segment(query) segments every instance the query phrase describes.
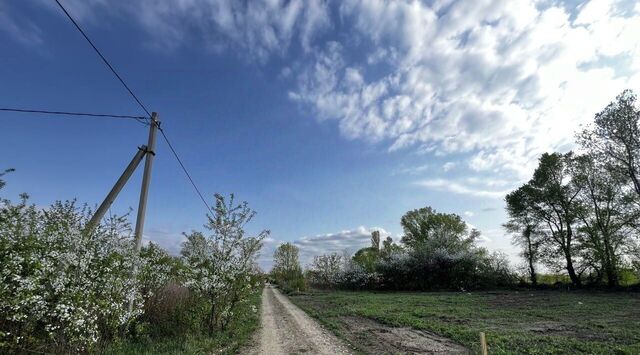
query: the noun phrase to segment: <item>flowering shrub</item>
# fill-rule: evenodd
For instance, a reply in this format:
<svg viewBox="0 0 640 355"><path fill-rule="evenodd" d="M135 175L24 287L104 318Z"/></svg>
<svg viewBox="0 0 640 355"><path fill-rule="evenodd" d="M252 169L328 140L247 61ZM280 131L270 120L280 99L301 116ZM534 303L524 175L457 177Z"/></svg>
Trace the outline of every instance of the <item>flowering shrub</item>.
<svg viewBox="0 0 640 355"><path fill-rule="evenodd" d="M175 275L176 263L170 255L163 249L155 243L152 242L142 247L140 253L138 261L138 266L137 279L141 294L145 301L152 297L161 295L160 291L172 281L172 277ZM156 299L156 301L161 301L161 299Z"/></svg>
<svg viewBox="0 0 640 355"><path fill-rule="evenodd" d="M216 202L213 216L208 216L208 222L205 226L210 232L209 236L195 231L187 235L181 253L184 265L183 276L187 287L208 302L208 315L205 321L208 326L210 334L217 329L223 330L234 317L236 310L248 300L249 295L257 289L259 285L256 275L255 261L261 246L261 241L268 235L269 231L263 231L256 237L249 237L245 234L244 227L256 215L245 202L239 205L234 205L234 198L232 194L228 204L221 195L215 194Z"/></svg>
<svg viewBox="0 0 640 355"><path fill-rule="evenodd" d="M379 274L375 272L370 272L360 265L354 262L350 262L345 268L336 273L334 282L337 287L345 289L359 290L360 289L368 289L376 287L379 283Z"/></svg>
<svg viewBox="0 0 640 355"><path fill-rule="evenodd" d="M132 238L124 237L122 232L130 229L124 217L113 217L106 224L97 226L91 234L82 233L89 216L86 208L78 208L74 201L57 202L44 211L27 204L27 196L23 194L21 203L15 204L3 199L0 209L0 311L0 346L8 348L34 350L45 345L58 351L80 351L89 349L100 340L115 337L120 329L142 312L137 283L131 278L132 262ZM130 310L127 300L133 300L137 306Z"/></svg>

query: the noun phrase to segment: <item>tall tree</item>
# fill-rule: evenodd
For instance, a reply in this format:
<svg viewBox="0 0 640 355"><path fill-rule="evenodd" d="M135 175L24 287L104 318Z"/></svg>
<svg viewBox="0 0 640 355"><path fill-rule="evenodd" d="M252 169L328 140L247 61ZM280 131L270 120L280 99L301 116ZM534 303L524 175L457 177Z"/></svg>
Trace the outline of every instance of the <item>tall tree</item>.
<svg viewBox="0 0 640 355"><path fill-rule="evenodd" d="M622 261L623 247L630 242L631 231L639 216L638 209L633 200L633 190L622 180L621 175L612 173L606 169L606 162L597 160L597 156L585 155L576 158L573 170L574 180L581 188L578 200L581 205L577 210L577 215L583 223L583 245L599 265L599 270L604 272L609 286L617 286L619 279L619 268Z"/></svg>
<svg viewBox="0 0 640 355"><path fill-rule="evenodd" d="M380 248L380 231L376 230L371 233L371 248L377 250L381 249Z"/></svg>
<svg viewBox="0 0 640 355"><path fill-rule="evenodd" d="M291 243L284 243L279 246L274 253L273 257L274 259L274 268L282 271L287 272L301 268L299 260L299 248Z"/></svg>
<svg viewBox="0 0 640 355"><path fill-rule="evenodd" d="M452 253L468 249L473 243L477 232L473 231L469 234L467 226L460 216L453 214L439 213L430 207L426 207L407 212L401 219L401 224L404 231L402 242L409 247L413 249L422 247L433 248L440 248Z"/></svg>
<svg viewBox="0 0 640 355"><path fill-rule="evenodd" d="M537 285L537 278L536 265L540 257L540 249L542 241L540 237L539 228L539 223L536 219L530 207L527 194L523 193L527 190L519 189L514 191L506 196L507 210L510 220L502 226L513 235L513 243L521 247L521 255L526 260L529 274L532 285Z"/></svg>
<svg viewBox="0 0 640 355"><path fill-rule="evenodd" d="M581 281L575 265L577 252L579 246L575 236L578 204L576 200L582 188L573 182L570 167L573 161L573 152L564 154L556 153L546 153L541 156L538 165L530 182L519 188L515 193L521 195L535 219L544 225L544 245L547 251L547 262L554 261L557 254L562 255L565 262L565 267L573 284L580 286Z"/></svg>
<svg viewBox="0 0 640 355"><path fill-rule="evenodd" d="M625 90L601 112L596 115L592 126L582 131L578 136L579 142L585 150L598 156L598 159L604 162L609 170L625 177L632 185L638 198L640 198L640 111L636 103L636 95L630 90Z"/></svg>
<svg viewBox="0 0 640 355"><path fill-rule="evenodd" d="M369 247L362 248L355 253L352 260L359 265L364 269L369 272L375 271L375 265L379 258L380 254L380 232L376 230L371 233L371 246Z"/></svg>
<svg viewBox="0 0 640 355"><path fill-rule="evenodd" d="M284 243L279 246L274 253L274 265L272 270L272 274L275 280L279 285L286 292L303 289L305 288L304 278L299 260L299 248L291 243Z"/></svg>

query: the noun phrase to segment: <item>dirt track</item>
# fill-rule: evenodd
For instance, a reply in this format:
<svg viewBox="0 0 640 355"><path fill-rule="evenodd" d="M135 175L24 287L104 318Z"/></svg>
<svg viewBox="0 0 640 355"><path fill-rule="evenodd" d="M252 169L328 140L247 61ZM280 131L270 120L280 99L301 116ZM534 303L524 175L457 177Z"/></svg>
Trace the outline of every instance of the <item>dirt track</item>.
<svg viewBox="0 0 640 355"><path fill-rule="evenodd" d="M246 352L250 354L268 354L272 355L283 354L350 354L351 352L340 340L321 327L318 323L293 304L276 289L268 285L262 292L261 328L257 335L252 348Z"/></svg>

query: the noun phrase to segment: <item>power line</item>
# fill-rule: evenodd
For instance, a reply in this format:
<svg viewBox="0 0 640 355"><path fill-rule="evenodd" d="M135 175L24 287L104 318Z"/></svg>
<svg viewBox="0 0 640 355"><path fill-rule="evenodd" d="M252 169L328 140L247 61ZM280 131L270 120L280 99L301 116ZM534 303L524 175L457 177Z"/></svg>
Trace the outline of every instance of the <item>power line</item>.
<svg viewBox="0 0 640 355"><path fill-rule="evenodd" d="M57 4L87 41L102 60L121 83L138 104L145 112L150 118L151 114L144 105L133 92L109 62L91 40L79 25L64 7L59 0L55 0Z"/></svg>
<svg viewBox="0 0 640 355"><path fill-rule="evenodd" d="M27 113L45 114L54 115L77 116L104 118L129 119L133 119L145 125L149 125L146 121L149 117L141 116L125 115L103 114L90 113L74 112L58 111L38 110L30 109L8 108L0 108L0 111L8 112Z"/></svg>
<svg viewBox="0 0 640 355"><path fill-rule="evenodd" d="M191 183L196 192L208 210L213 215L214 213L212 209L195 183L176 151L170 142L164 131L160 126L158 129L178 162L188 179Z"/></svg>
<svg viewBox="0 0 640 355"><path fill-rule="evenodd" d="M152 115L144 105L133 92L109 62L91 40L88 36L60 2L59 0L55 0L58 6L59 6L76 28L83 36L102 60L121 83L142 109L147 113L148 117L145 118L149 119ZM163 129L159 127L158 128L169 147L191 184L209 212L214 213L212 209L202 194L180 158L170 142Z"/></svg>

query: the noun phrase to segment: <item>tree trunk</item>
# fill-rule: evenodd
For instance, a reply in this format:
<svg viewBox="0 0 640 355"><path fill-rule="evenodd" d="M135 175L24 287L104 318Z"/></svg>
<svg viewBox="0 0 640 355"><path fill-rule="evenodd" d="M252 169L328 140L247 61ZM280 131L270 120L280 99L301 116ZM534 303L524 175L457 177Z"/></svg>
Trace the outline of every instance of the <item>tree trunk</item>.
<svg viewBox="0 0 640 355"><path fill-rule="evenodd" d="M533 286L537 286L537 274L536 274L533 262L531 258L529 258L529 262L530 276L531 281Z"/></svg>
<svg viewBox="0 0 640 355"><path fill-rule="evenodd" d="M573 266L572 258L571 253L565 250L565 255L567 264L566 268L568 272L570 278L572 282L575 286L580 287L581 285L581 281L578 275L577 275Z"/></svg>
<svg viewBox="0 0 640 355"><path fill-rule="evenodd" d="M534 262L535 258L535 251L531 242L531 236L532 232L530 227L528 225L525 230L528 250L528 259L530 275L530 278L533 286L537 286L537 275L536 275Z"/></svg>
<svg viewBox="0 0 640 355"><path fill-rule="evenodd" d="M607 283L609 287L613 287L617 286L618 282L618 277L614 257L612 249L610 243L608 235L604 235L603 237L605 256L605 263L604 268L607 275Z"/></svg>
<svg viewBox="0 0 640 355"><path fill-rule="evenodd" d="M215 328L215 322L216 324L215 315L215 305L212 301L210 316L209 317L209 331L210 335L213 335Z"/></svg>
<svg viewBox="0 0 640 355"><path fill-rule="evenodd" d="M575 286L580 287L581 283L580 277L576 273L574 268L573 263L571 252L571 248L572 234L571 224L567 222L567 226L566 247L562 249L564 249L565 256L567 263L567 270L570 278L572 282Z"/></svg>

